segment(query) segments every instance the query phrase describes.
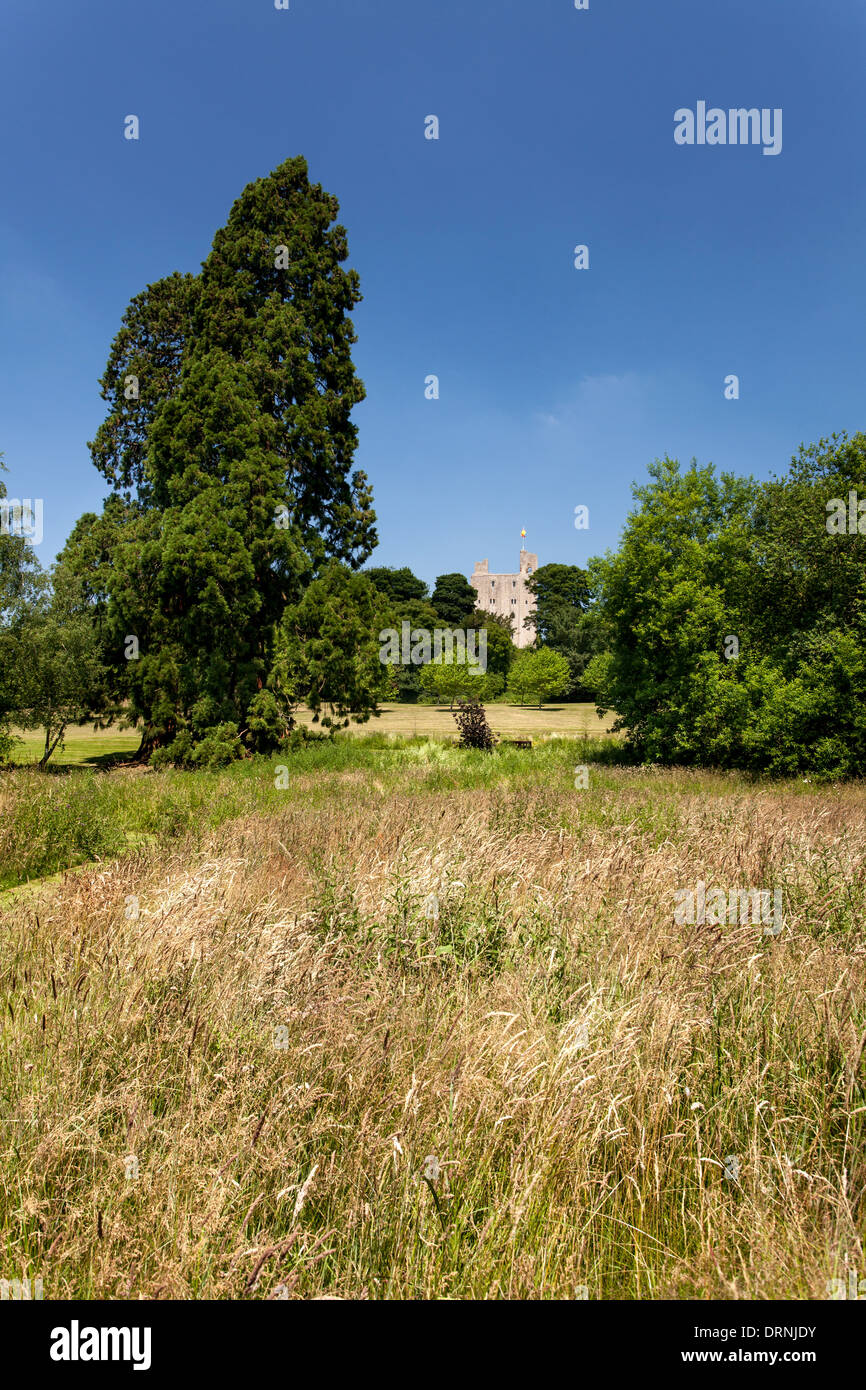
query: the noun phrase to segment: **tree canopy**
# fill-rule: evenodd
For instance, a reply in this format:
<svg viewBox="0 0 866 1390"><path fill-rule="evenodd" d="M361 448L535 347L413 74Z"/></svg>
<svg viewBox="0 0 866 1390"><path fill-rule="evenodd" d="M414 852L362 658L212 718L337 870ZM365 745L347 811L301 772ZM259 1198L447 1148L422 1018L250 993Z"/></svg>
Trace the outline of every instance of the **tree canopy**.
<svg viewBox="0 0 866 1390"><path fill-rule="evenodd" d="M351 717L362 723L377 711L377 703L388 693L388 668L381 662L378 635L386 613L381 596L365 574L352 573L347 567L331 561L324 569L321 576L310 584L298 604L287 607L281 621L274 666L275 676L313 711L313 719L329 730L348 726Z"/></svg>
<svg viewBox="0 0 866 1390"><path fill-rule="evenodd" d="M103 621L116 686L144 727L144 750L171 744L184 729L197 737L227 721L242 727L272 668L275 632L287 605L295 604L331 559L357 569L377 543L370 490L363 472L351 470L358 435L350 413L365 394L350 357L356 339L349 313L360 299L358 274L342 267L349 250L336 199L309 180L306 161L297 157L245 188L197 276L174 274L150 286L129 304L101 384L110 409L91 446L93 460L114 489L102 518L81 522L64 558L84 585L95 584L94 603Z"/></svg>
<svg viewBox="0 0 866 1390"><path fill-rule="evenodd" d="M567 658L547 647L536 650L526 648L519 652L512 666L508 681L507 692L509 697L521 703L537 703L539 708L553 695L560 694L567 689L571 677Z"/></svg>
<svg viewBox="0 0 866 1390"><path fill-rule="evenodd" d="M781 774L810 770L829 777L862 773L866 759L866 535L827 531L828 502L843 498L866 477L866 435L838 436L801 450L786 476L761 484L692 463L687 470L667 457L651 467L649 485L635 489L636 507L628 519L620 551L599 566L602 603L611 636L611 651L593 661L586 676L597 684L600 709L615 709L633 747L643 759L737 766Z"/></svg>
<svg viewBox="0 0 866 1390"><path fill-rule="evenodd" d="M400 604L429 600L429 592L427 584L416 576L408 566L399 568L379 567L368 568L363 571L378 590L395 603Z"/></svg>
<svg viewBox="0 0 866 1390"><path fill-rule="evenodd" d="M551 627L563 610L571 611L576 615L588 606L591 596L591 585L589 573L577 566L553 563L540 567L527 578L526 584L536 603L535 612L525 618L525 626L535 626L538 641L545 645L549 640Z"/></svg>
<svg viewBox="0 0 866 1390"><path fill-rule="evenodd" d="M437 577L431 600L432 605L444 623L454 628L467 626L470 622L477 602L477 592L462 573L448 573Z"/></svg>

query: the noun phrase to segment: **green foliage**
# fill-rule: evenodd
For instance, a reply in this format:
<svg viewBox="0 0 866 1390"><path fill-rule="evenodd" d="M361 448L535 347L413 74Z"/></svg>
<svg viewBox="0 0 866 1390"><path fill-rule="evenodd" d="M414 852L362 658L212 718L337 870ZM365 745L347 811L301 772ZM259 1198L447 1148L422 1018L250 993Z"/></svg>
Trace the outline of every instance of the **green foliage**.
<svg viewBox="0 0 866 1390"><path fill-rule="evenodd" d="M115 561L125 528L138 514L138 510L115 491L106 501L101 515L88 513L79 518L58 558L53 573L54 590L62 594L68 613L88 619L93 627L97 653L103 672L99 690L92 693L89 715L98 728L117 722L128 723L129 674L135 666L125 659L126 641L129 631L110 602L111 576L117 577Z"/></svg>
<svg viewBox="0 0 866 1390"><path fill-rule="evenodd" d="M133 299L125 311L100 384L102 397L109 405L109 412L89 446L94 464L116 491L124 493L128 500L135 494L145 506L150 498L150 480L147 464L149 435L161 404L176 396L180 388L182 368L192 334L192 316L201 283L196 275L175 273L151 285Z"/></svg>
<svg viewBox="0 0 866 1390"><path fill-rule="evenodd" d="M611 654L593 660L586 674L595 685L600 709L615 708L636 752L646 760L736 766L779 774L805 772L834 777L862 774L866 761L866 536L827 534L827 502L866 482L866 435L842 436L801 450L787 477L760 484L692 465L685 472L670 458L652 465L650 484L634 490L638 506L629 518L620 551L599 566L604 612L611 634Z"/></svg>
<svg viewBox="0 0 866 1390"><path fill-rule="evenodd" d="M602 610L597 604L584 611L563 607L554 610L549 616L546 645L566 658L569 666L570 678L566 691L560 692L567 700L582 701L593 698L595 691L587 679L586 672L593 658L606 649L608 641L607 629Z"/></svg>
<svg viewBox="0 0 866 1390"><path fill-rule="evenodd" d="M432 633L441 623L438 615L427 599L405 599L391 604L382 624L382 630L394 629L402 641L403 622L409 622L411 632L421 630ZM391 688L388 698L404 703L416 703L422 691L419 665L399 663L390 667L390 678ZM371 572L363 571L369 576Z"/></svg>
<svg viewBox="0 0 866 1390"><path fill-rule="evenodd" d="M472 620L472 626L483 626L489 629L497 628L504 632L513 646L515 634L514 630L515 618L513 613L503 614L489 612L481 608L476 608Z"/></svg>
<svg viewBox="0 0 866 1390"><path fill-rule="evenodd" d="M591 586L589 573L577 566L553 563L540 566L526 581L527 587L536 600L536 611L525 620L525 626L535 626L538 641L543 644L550 643L550 628L555 616L561 609L581 611L589 605L591 597Z"/></svg>
<svg viewBox="0 0 866 1390"><path fill-rule="evenodd" d="M567 688L571 678L569 664L565 657L547 647L536 650L526 648L518 653L510 672L507 689L509 697L522 704L528 702L537 703L539 707L553 695L559 694Z"/></svg>
<svg viewBox="0 0 866 1390"><path fill-rule="evenodd" d="M468 646L473 642L472 633L485 633L487 675L473 677L472 690L484 692L480 698L491 699L504 688L505 678L515 651L508 628L489 615L476 610L465 625L456 630L463 635ZM415 703L422 694L430 698L451 700L461 690L460 679L455 673L428 674L422 681L423 665L401 661L391 667L391 698L407 703ZM383 629L392 629L397 633L402 655L403 624L408 623L410 650L426 636L430 643L428 655L432 656L435 646L434 634L438 630L454 633L455 628L444 628L444 621L428 601L405 601L392 607L383 625ZM476 653L481 651L481 636L474 639ZM447 653L447 638L443 644Z"/></svg>
<svg viewBox="0 0 866 1390"><path fill-rule="evenodd" d="M0 533L0 758L7 755L12 741L8 731L10 719L23 729L44 729L44 746L39 766L44 768L55 749L62 744L67 725L85 722L93 707L99 708L105 702L105 673L100 656L100 643L90 615L77 604L77 587L67 582L62 569L55 570L53 590L46 574L42 573L24 538Z"/></svg>
<svg viewBox="0 0 866 1390"><path fill-rule="evenodd" d="M496 675L502 678L502 689L517 652L508 627L498 621L491 615L476 612L470 624L470 629L486 632L487 666L487 676Z"/></svg>
<svg viewBox="0 0 866 1390"><path fill-rule="evenodd" d="M413 574L410 568L405 566L401 568L371 567L363 571L381 594L398 606L408 603L424 601L429 598L429 591L426 583Z"/></svg>
<svg viewBox="0 0 866 1390"><path fill-rule="evenodd" d="M150 756L150 766L157 769L173 766L186 769L199 768L220 768L247 756L237 725L231 722L208 727L198 739L190 729L182 729L170 744L156 749Z"/></svg>
<svg viewBox="0 0 866 1390"><path fill-rule="evenodd" d="M13 715L16 723L23 728L44 730L44 750L39 764L43 768L63 738L68 725L85 722L93 705L100 704L104 677L93 626L86 617L62 615L49 611L34 614L12 631L0 634L0 661L11 669Z"/></svg>
<svg viewBox="0 0 866 1390"><path fill-rule="evenodd" d="M420 675L421 690L438 701L448 701L451 708L457 698L461 695L470 699L483 700L492 698L499 688L495 676L482 673L477 665L470 663L468 656L454 650L443 652L441 656L432 660L421 668Z"/></svg>
<svg viewBox="0 0 866 1390"><path fill-rule="evenodd" d="M610 698L610 692L613 687L612 670L614 663L614 657L612 651L604 650L591 658L585 669L582 679L584 686L591 691L599 706Z"/></svg>
<svg viewBox="0 0 866 1390"><path fill-rule="evenodd" d="M156 769L174 766L184 768L192 766L192 757L195 746L195 742L192 734L187 728L179 732L171 743L157 748L151 754L149 760L150 766Z"/></svg>
<svg viewBox="0 0 866 1390"><path fill-rule="evenodd" d="M332 734L309 728L304 725L299 725L292 730L283 746L286 752L297 753L306 749L311 745L332 744L333 738Z"/></svg>
<svg viewBox="0 0 866 1390"><path fill-rule="evenodd" d="M248 706L245 742L252 752L265 753L284 744L291 732L294 724L293 713L294 705L279 689L267 688L257 692Z"/></svg>
<svg viewBox="0 0 866 1390"><path fill-rule="evenodd" d="M258 696L271 685L274 634L287 604L297 604L306 585L330 558L357 568L372 551L376 540L369 487L362 472L350 472L358 435L349 414L365 394L350 357L355 335L348 314L360 298L357 273L342 269L348 250L336 199L309 181L306 163L299 157L244 189L197 277L174 275L151 286L129 306L101 385L111 409L92 446L94 461L115 489L100 525L91 518L74 539L68 560L82 584L92 584L96 611L113 668L115 695L128 697L130 716L145 723L145 747L170 746L201 700L209 701L211 724L235 723L257 748L281 731L282 714ZM139 640L139 659L127 662L123 646L130 634ZM129 376L139 378L139 397L128 398Z"/></svg>
<svg viewBox="0 0 866 1390"><path fill-rule="evenodd" d="M598 694L599 704L606 707L613 691L626 705L617 709L637 750L649 760L709 758L724 761L725 743L738 742L731 699L738 674L736 664L724 662L724 637L743 633L726 595L732 576L748 563L748 520L757 493L754 484L692 464L684 474L676 462L666 458L650 467L651 484L634 490L640 507L629 516L621 549L600 571L604 606L611 629L613 655L610 661L590 668L595 679L605 675Z"/></svg>
<svg viewBox="0 0 866 1390"><path fill-rule="evenodd" d="M607 635L603 616L598 606L593 604L593 584L591 572L576 566L555 564L542 565L527 581L527 586L536 599L536 610L525 619L525 626L535 626L537 646L548 647L564 656L568 661L570 677L566 690L558 692L570 700L584 700L594 693L584 682L584 673L592 658L605 649Z"/></svg>
<svg viewBox="0 0 866 1390"><path fill-rule="evenodd" d="M477 593L462 573L448 573L437 577L431 600L432 605L444 624L452 628L465 627L470 624L477 600Z"/></svg>
<svg viewBox="0 0 866 1390"><path fill-rule="evenodd" d="M280 626L274 661L275 677L312 708L315 720L331 731L348 726L350 719L366 722L388 690L388 668L380 662L378 632L382 630L385 613L382 597L367 577L335 562L331 562L306 590L300 602L287 608Z"/></svg>
<svg viewBox="0 0 866 1390"><path fill-rule="evenodd" d="M21 667L15 634L25 619L41 601L45 590L45 577L30 545L25 537L0 529L0 764L8 757L15 742L10 730L12 714L20 704L19 693ZM5 484L0 480L0 503L8 496ZM0 472L7 471L0 453Z"/></svg>
<svg viewBox="0 0 866 1390"><path fill-rule="evenodd" d="M0 530L0 626L12 626L32 605L44 590L44 574L26 537ZM7 488L0 478L0 503L7 497ZM2 454L0 454L0 471L5 471Z"/></svg>
<svg viewBox="0 0 866 1390"><path fill-rule="evenodd" d="M240 738L237 725L230 722L226 722L210 729L196 745L191 754L190 761L194 767L220 768L238 760L244 756L244 748Z"/></svg>

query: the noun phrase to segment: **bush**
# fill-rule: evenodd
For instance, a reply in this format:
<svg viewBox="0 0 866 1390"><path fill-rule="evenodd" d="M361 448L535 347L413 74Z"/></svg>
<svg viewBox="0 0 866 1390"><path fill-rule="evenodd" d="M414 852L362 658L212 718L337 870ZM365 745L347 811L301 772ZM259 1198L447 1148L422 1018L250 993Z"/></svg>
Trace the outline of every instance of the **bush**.
<svg viewBox="0 0 866 1390"><path fill-rule="evenodd" d="M214 768L224 766L245 756L245 751L240 738L237 723L225 722L208 731L196 745L190 759L193 766Z"/></svg>
<svg viewBox="0 0 866 1390"><path fill-rule="evenodd" d="M190 765L194 747L194 742L191 732L183 729L175 738L171 744L156 749L152 754L149 760L149 765L157 769L169 766L185 767Z"/></svg>
<svg viewBox="0 0 866 1390"><path fill-rule="evenodd" d="M479 700L459 700L459 710L452 714L460 731L459 746L487 751L493 750L494 742L494 735L488 724L484 708Z"/></svg>
<svg viewBox="0 0 866 1390"><path fill-rule="evenodd" d="M281 748L286 751L293 752L301 751L308 746L312 744L333 743L333 738L331 734L309 728L303 725L299 725L292 730L288 737L282 741Z"/></svg>
<svg viewBox="0 0 866 1390"><path fill-rule="evenodd" d="M225 766L245 756L245 751L236 723L226 722L203 731L201 739L195 740L192 733L185 729L180 731L171 744L155 750L149 760L151 766L157 769L172 766L180 768L217 768Z"/></svg>
<svg viewBox="0 0 866 1390"><path fill-rule="evenodd" d="M294 722L285 700L280 698L273 690L265 688L257 692L248 706L246 720L245 742L252 752L266 754L284 745L293 727Z"/></svg>

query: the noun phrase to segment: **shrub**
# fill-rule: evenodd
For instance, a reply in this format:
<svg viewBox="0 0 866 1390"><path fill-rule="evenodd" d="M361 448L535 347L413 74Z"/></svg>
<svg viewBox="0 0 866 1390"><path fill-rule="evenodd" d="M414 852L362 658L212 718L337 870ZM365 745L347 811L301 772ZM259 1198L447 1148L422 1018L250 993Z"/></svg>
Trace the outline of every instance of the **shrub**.
<svg viewBox="0 0 866 1390"><path fill-rule="evenodd" d="M280 746L284 749L291 752L298 752L312 744L332 743L333 739L329 733L308 728L307 726L299 725L293 729Z"/></svg>
<svg viewBox="0 0 866 1390"><path fill-rule="evenodd" d="M284 744L292 729L294 722L286 701L271 689L266 688L257 692L248 706L246 722L245 742L253 753L268 753Z"/></svg>
<svg viewBox="0 0 866 1390"><path fill-rule="evenodd" d="M237 723L225 722L208 731L196 745L191 755L190 762L196 767L221 767L244 757L244 749L240 738Z"/></svg>
<svg viewBox="0 0 866 1390"><path fill-rule="evenodd" d="M172 765L180 767L190 766L194 745L192 734L187 730L181 730L171 744L156 749L152 754L149 760L149 765L157 769Z"/></svg>
<svg viewBox="0 0 866 1390"><path fill-rule="evenodd" d="M489 751L494 747L494 736L487 720L484 708L480 700L458 700L459 709L452 714L460 731L459 746Z"/></svg>
<svg viewBox="0 0 866 1390"><path fill-rule="evenodd" d="M157 769L169 766L184 768L220 768L245 756L245 751L240 738L237 723L226 722L203 731L202 737L196 741L189 730L181 730L171 744L155 750L149 760L151 766Z"/></svg>

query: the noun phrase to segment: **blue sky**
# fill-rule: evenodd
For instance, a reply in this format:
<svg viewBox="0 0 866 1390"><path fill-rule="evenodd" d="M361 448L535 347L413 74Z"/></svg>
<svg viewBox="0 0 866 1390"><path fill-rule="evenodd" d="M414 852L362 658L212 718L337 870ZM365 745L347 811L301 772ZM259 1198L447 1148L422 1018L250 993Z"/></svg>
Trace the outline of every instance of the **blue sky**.
<svg viewBox="0 0 866 1390"><path fill-rule="evenodd" d="M82 511L99 510L106 488L86 449L104 414L97 383L127 302L147 284L176 269L196 271L241 187L295 153L307 156L312 178L337 196L365 299L356 311L356 365L369 394L354 416L361 432L357 460L373 484L381 541L371 563L411 566L427 580L488 557L492 571L515 568L521 527L541 561L579 563L617 543L635 481L664 453L758 476L782 471L801 442L864 427L866 184L863 177L863 73L866 66L866 7L853 0L591 0L588 12L565 0L298 0L282 12L269 0L78 0L73 4L3 0L0 111L3 198L0 207L0 439L9 496L44 498L44 540L36 553L48 564ZM703 100L713 107L783 108L783 152L767 158L759 147L677 147L673 112ZM123 139L125 115L141 118L140 142ZM575 245L590 246L590 270L574 269ZM725 376L740 376L740 400L724 399ZM574 530L575 506L590 507L590 530ZM439 116L440 140L424 140L424 118ZM425 377L440 376L440 400L425 400Z"/></svg>

